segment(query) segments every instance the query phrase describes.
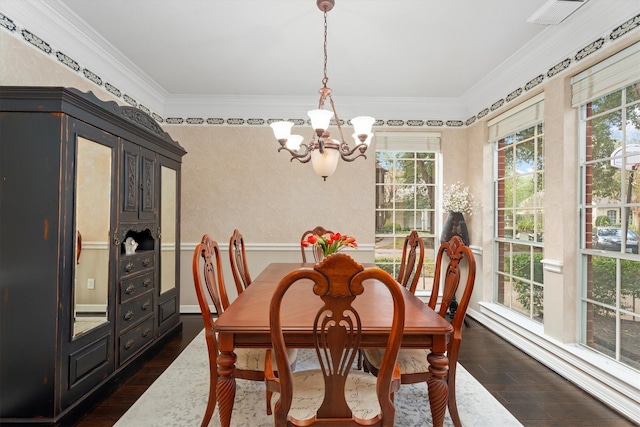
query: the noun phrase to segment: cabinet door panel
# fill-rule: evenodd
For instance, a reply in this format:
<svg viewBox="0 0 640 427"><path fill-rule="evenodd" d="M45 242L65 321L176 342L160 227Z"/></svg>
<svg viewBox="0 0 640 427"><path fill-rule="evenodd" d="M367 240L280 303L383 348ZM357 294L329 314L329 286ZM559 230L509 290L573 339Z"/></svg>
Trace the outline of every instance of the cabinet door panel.
<svg viewBox="0 0 640 427"><path fill-rule="evenodd" d="M157 218L156 193L156 183L158 171L156 165L156 156L152 151L142 148L131 142L125 140L123 144L122 193L123 191L122 208L122 219L126 221L147 220L153 220Z"/></svg>
<svg viewBox="0 0 640 427"><path fill-rule="evenodd" d="M136 146L125 146L124 154L123 177L123 206L122 208L123 212L129 213L133 216L137 217L139 196L138 177L138 164L139 154Z"/></svg>
<svg viewBox="0 0 640 427"><path fill-rule="evenodd" d="M139 219L154 219L156 216L156 197L155 192L156 172L156 167L155 154L141 148L141 168L142 166L140 187L141 191L141 203L139 215Z"/></svg>

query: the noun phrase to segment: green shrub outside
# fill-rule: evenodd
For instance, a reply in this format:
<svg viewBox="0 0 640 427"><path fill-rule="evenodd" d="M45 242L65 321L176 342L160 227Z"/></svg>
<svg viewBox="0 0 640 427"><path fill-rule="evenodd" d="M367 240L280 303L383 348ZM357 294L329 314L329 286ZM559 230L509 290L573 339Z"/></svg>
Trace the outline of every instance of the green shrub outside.
<svg viewBox="0 0 640 427"><path fill-rule="evenodd" d="M592 299L605 304L616 306L616 288L612 285L611 280L616 277L616 258L600 257L592 257ZM640 262L622 259L620 261L622 275L621 280L621 308L629 310L633 309L632 305L624 300L628 296L634 299L640 298ZM527 254L515 254L513 258L513 275L529 280L531 257ZM519 295L515 298L529 311L531 302L531 289L529 283L514 278L514 288ZM543 296L542 287L536 285L533 296L534 314L542 318L543 312ZM543 284L543 267L541 263L542 254L537 253L533 255L535 264L533 282ZM507 257L505 265L510 266L509 261Z"/></svg>
<svg viewBox="0 0 640 427"><path fill-rule="evenodd" d="M616 302L616 290L614 284L611 280L615 280L616 274L616 258L600 257L592 257L592 298L596 301L615 306ZM624 301L626 296L634 298L640 298L640 262L623 259L620 260L621 272L621 309L632 309L632 306Z"/></svg>
<svg viewBox="0 0 640 427"><path fill-rule="evenodd" d="M530 275L531 267L531 256L526 252L525 254L517 254L513 256L513 272L507 271L505 273L510 273L514 276L520 277L526 279L531 279ZM517 301L528 311L531 307L531 287L529 283L517 279L513 279L513 286L518 295L516 297ZM533 303L533 313L535 317L543 319L543 290L541 286L534 286ZM543 270L541 262L543 255L537 252L534 256L534 274L533 281L539 284L543 284ZM511 264L509 257L505 257L505 263L508 269Z"/></svg>

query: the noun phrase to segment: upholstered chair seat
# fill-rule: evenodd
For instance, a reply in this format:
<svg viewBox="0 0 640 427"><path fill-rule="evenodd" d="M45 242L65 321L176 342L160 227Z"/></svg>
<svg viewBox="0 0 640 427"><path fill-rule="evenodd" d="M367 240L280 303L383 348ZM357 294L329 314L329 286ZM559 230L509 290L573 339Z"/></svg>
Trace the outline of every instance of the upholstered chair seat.
<svg viewBox="0 0 640 427"><path fill-rule="evenodd" d="M314 418L324 399L324 377L320 369L296 372L292 373L293 394L291 407L288 415L299 420L305 420ZM371 419L379 415L381 411L376 392L376 377L370 374L354 371L348 376L345 386L345 392L346 400L353 413L354 417L364 420ZM272 410L280 397L279 393L274 393L272 397Z"/></svg>
<svg viewBox="0 0 640 427"><path fill-rule="evenodd" d="M430 352L430 349L400 349L397 360L400 370L401 375L414 374L428 372L429 364L427 360L427 357ZM367 349L363 351L368 362L377 370L379 370L382 362L382 358L384 355L384 349Z"/></svg>

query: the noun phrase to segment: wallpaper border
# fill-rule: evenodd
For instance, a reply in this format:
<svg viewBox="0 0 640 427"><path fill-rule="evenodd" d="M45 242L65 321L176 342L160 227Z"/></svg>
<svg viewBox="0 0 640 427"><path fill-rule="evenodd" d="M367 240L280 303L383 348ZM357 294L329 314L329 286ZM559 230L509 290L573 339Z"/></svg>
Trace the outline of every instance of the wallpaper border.
<svg viewBox="0 0 640 427"><path fill-rule="evenodd" d="M80 63L49 44L27 28L19 28L11 18L0 12L0 26L14 35L21 35L24 42L36 48L44 55L54 55L60 63L68 67L74 72L78 73L97 86L102 87L114 96L152 116L157 122L172 125L182 125L245 126L262 126L284 119L280 118L247 118L231 117L227 118L217 117L208 118L198 117L163 117L150 109L140 102L122 91L104 79L97 73L84 67ZM489 114L502 108L549 79L565 72L590 55L611 43L628 34L633 30L640 27L640 13L612 29L610 33L597 39L580 49L573 55L561 61L546 71L505 95L466 120L459 119L441 120L401 120L395 119L391 120L377 119L374 126L418 128L424 127L463 128L471 125ZM310 119L290 118L286 119L298 124L310 124ZM341 126L346 121L341 120Z"/></svg>

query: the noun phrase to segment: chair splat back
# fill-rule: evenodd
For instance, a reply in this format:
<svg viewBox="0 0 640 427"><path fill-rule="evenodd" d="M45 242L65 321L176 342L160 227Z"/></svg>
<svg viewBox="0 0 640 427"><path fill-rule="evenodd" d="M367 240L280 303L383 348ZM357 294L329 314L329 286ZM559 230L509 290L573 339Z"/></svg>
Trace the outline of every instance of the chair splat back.
<svg viewBox="0 0 640 427"><path fill-rule="evenodd" d="M249 271L246 259L245 247L243 235L239 231L238 229L234 229L229 244L229 253L231 269L236 286L238 295L251 284L252 280Z"/></svg>
<svg viewBox="0 0 640 427"><path fill-rule="evenodd" d="M423 268L425 252L423 241L416 230L413 230L405 239L403 247L402 262L397 277L397 281L408 290L414 294Z"/></svg>
<svg viewBox="0 0 640 427"><path fill-rule="evenodd" d="M305 231L302 235L300 241L301 246L302 262L305 263L307 262L306 252L305 247L303 243L308 236L313 235L321 236L328 233L332 233L332 231L328 230L321 226L316 226L314 229ZM313 253L314 257L314 261L318 261L322 259L322 253L320 248L314 247L315 252Z"/></svg>
<svg viewBox="0 0 640 427"><path fill-rule="evenodd" d="M467 259L468 272L463 294L459 300L458 308L452 322L454 329L453 339L449 342L449 348L456 339L460 340L461 326L463 323L470 300L471 295L475 281L475 259L469 247L464 244L461 238L457 236L453 236L448 242L443 242L438 251L436 259L436 269L434 276L432 293L428 305L435 310L440 286L442 284L442 298L440 306L438 310L440 316L445 317L448 309L459 287L461 276L460 264L463 259ZM443 268L443 259L446 264L446 268ZM448 263L445 259L445 254L448 259Z"/></svg>
<svg viewBox="0 0 640 427"><path fill-rule="evenodd" d="M353 374L367 377L375 384L373 398L379 401L380 413L363 423L367 425L393 425L394 409L392 395L399 385L399 376L392 382L397 354L400 346L404 324L404 302L401 289L393 277L379 268L365 268L345 254L335 254L315 265L314 269L304 268L294 270L282 279L273 296L270 309L270 320L273 349L277 361L285 358L285 346L281 320L282 300L287 291L304 278L313 282L312 292L323 301L315 316L313 330L315 349L324 383L324 395L312 418L304 421L288 415L296 392L293 387L294 380L290 369L279 371L279 378L270 378L266 373L268 387L270 380L277 383L280 396L274 410L276 425L309 425L314 422L340 425L357 424L359 420L348 403L349 393L344 393L348 386L351 369L357 356L362 336L362 325L360 316L353 303L366 289L365 280L374 279L383 283L389 291L393 300L394 316L384 361L377 379L357 371Z"/></svg>

